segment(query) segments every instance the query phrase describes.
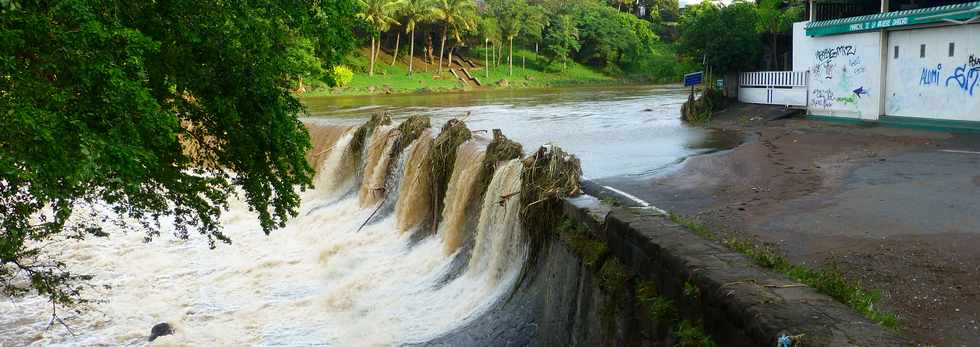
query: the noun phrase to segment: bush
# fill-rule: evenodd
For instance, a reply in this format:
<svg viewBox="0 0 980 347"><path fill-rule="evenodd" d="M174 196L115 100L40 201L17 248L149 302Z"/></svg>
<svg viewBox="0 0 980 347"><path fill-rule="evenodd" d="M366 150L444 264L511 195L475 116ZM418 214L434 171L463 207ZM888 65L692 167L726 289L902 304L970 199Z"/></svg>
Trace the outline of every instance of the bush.
<svg viewBox="0 0 980 347"><path fill-rule="evenodd" d="M331 71L331 76L334 82L335 86L340 87L344 87L350 84L353 78L353 72L350 68L345 65L336 65Z"/></svg>
<svg viewBox="0 0 980 347"><path fill-rule="evenodd" d="M727 106L728 101L721 91L714 88L709 85L704 91L701 97L696 99L691 95L688 101L682 105L682 120L692 123L706 123L711 120L713 112L723 109Z"/></svg>

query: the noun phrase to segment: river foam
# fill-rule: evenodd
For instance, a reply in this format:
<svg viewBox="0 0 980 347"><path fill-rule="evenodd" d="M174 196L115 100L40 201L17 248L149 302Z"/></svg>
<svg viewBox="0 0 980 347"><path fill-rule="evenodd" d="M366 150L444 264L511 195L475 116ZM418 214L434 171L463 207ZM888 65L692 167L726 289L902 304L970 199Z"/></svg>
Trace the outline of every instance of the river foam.
<svg viewBox="0 0 980 347"><path fill-rule="evenodd" d="M325 128L321 125L311 125L316 154L309 159L317 166L316 189L304 192L300 213L284 228L266 236L244 202L233 198L222 220L225 232L235 243L210 250L202 239L178 240L165 236L145 244L141 232L126 232L125 226L109 226L111 238L58 242L46 248L78 273L95 274L94 284L112 286L100 293L105 301L84 314L62 313L75 336L57 324L45 330L52 309L42 296L4 300L0 305L0 342L4 345L53 345L76 346L145 344L151 326L164 321L175 327L175 334L158 338L152 346L285 345L378 346L429 341L468 323L498 303L515 285L528 251L519 222L521 161L499 162L483 197L476 188L486 141L472 140L460 146L437 231L421 238L414 235L432 226L431 202L426 200L431 186L424 169L433 135L427 132L396 155L393 150L398 134L393 126L381 126L373 133L359 156L348 153L356 127ZM376 213L388 199L396 202L392 213ZM459 257L466 257L463 272L451 274ZM474 201L479 213L467 213L466 201ZM396 184L399 189L381 189ZM164 235L173 228L164 226Z"/></svg>

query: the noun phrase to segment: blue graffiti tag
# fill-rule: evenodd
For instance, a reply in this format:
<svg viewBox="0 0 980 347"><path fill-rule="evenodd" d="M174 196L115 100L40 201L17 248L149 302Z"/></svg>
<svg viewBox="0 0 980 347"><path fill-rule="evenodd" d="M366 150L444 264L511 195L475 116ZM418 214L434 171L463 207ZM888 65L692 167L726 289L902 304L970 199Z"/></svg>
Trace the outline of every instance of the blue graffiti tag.
<svg viewBox="0 0 980 347"><path fill-rule="evenodd" d="M934 69L923 68L919 81L920 85L939 85L940 81L940 72L942 68L942 64L938 64L936 68Z"/></svg>
<svg viewBox="0 0 980 347"><path fill-rule="evenodd" d="M948 87L951 80L955 81L957 86L965 92L966 92L971 96L973 96L974 89L980 82L980 67L976 67L968 68L968 65L964 64L965 65L956 67L953 74L946 79L946 86Z"/></svg>
<svg viewBox="0 0 980 347"><path fill-rule="evenodd" d="M863 86L860 87L852 91L859 99L863 95L867 96L869 94L867 90L865 90Z"/></svg>

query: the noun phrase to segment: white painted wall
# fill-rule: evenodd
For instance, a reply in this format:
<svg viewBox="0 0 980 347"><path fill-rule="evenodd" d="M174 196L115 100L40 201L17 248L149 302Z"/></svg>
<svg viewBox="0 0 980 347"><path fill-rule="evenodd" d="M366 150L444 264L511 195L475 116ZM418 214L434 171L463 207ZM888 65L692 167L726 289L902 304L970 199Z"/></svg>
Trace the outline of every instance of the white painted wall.
<svg viewBox="0 0 980 347"><path fill-rule="evenodd" d="M880 90L881 70L881 34L877 32L869 32L819 37L807 37L803 28L806 22L794 23L794 54L793 71L810 71L809 100L808 113L812 115L830 116L874 120L879 117L882 94Z"/></svg>
<svg viewBox="0 0 980 347"><path fill-rule="evenodd" d="M957 120L980 121L980 24L974 24L889 32L888 44L885 113L891 116L897 116ZM926 45L924 58L920 56L920 47L922 43ZM954 43L953 57L949 55L949 43ZM899 46L899 58L894 58L894 47Z"/></svg>

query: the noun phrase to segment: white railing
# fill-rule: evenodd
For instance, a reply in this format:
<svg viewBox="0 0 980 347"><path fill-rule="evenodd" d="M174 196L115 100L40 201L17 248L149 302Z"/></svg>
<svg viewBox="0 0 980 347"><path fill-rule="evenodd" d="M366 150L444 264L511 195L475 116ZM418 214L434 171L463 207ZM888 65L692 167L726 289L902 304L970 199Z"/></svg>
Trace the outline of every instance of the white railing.
<svg viewBox="0 0 980 347"><path fill-rule="evenodd" d="M760 72L744 72L739 77L739 101L746 103L768 104L790 106L807 106L807 97L808 71L764 71Z"/></svg>

